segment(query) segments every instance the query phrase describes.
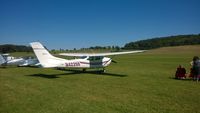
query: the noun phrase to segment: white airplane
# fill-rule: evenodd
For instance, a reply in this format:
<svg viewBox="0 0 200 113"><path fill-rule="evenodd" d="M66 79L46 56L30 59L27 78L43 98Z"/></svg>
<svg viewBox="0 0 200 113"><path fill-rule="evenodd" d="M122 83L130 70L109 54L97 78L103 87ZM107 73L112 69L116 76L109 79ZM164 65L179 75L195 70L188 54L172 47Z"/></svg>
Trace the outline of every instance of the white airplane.
<svg viewBox="0 0 200 113"><path fill-rule="evenodd" d="M23 63L24 61L24 59L20 57L18 58L11 56L9 55L11 54L1 54L0 57L1 61L0 59L1 64L0 62L1 66L2 64L5 65L19 65Z"/></svg>
<svg viewBox="0 0 200 113"><path fill-rule="evenodd" d="M25 59L24 62L18 65L20 67L33 66L40 66L40 65L39 61L35 58L27 58L29 59Z"/></svg>
<svg viewBox="0 0 200 113"><path fill-rule="evenodd" d="M20 57L18 58L11 56L9 55L11 54L0 54L0 65L5 65L3 66L7 65L11 65L22 66L38 66L39 65L39 61L37 59L29 58L28 59Z"/></svg>
<svg viewBox="0 0 200 113"><path fill-rule="evenodd" d="M103 72L105 72L105 67L106 67L111 63L112 59L104 56L117 55L123 54L138 53L143 52L146 50L131 51L125 52L121 52L103 53L92 54L88 53L61 53L58 55L70 56L79 57L81 58L68 60L67 59L59 58L52 55L48 52L40 42L34 42L30 43L31 47L32 47L34 52L36 56L39 61L40 65L45 68L54 68L52 67L61 68L79 68L84 70L82 71L84 71L89 68L103 68Z"/></svg>

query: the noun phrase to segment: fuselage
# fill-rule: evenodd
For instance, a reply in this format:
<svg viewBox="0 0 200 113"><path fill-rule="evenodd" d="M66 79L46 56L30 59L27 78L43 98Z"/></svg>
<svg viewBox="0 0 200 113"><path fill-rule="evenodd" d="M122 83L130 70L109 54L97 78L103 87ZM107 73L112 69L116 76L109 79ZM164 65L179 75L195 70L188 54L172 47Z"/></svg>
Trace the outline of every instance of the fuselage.
<svg viewBox="0 0 200 113"><path fill-rule="evenodd" d="M103 68L107 66L111 63L111 58L105 57L91 57L81 58L69 60L56 57L56 60L54 57L54 60L49 60L48 66L44 65L41 66L46 67L59 67L74 68Z"/></svg>

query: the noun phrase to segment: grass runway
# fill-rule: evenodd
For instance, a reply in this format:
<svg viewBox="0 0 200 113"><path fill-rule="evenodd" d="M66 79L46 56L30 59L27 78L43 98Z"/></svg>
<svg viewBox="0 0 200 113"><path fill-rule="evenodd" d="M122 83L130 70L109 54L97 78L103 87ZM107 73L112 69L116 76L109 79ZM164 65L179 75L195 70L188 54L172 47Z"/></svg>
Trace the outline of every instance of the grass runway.
<svg viewBox="0 0 200 113"><path fill-rule="evenodd" d="M200 82L198 83L189 79L183 80L177 80L173 79L176 68L179 64L183 65L189 74L190 65L189 63L192 59L194 55L200 56L200 45L195 46L186 46L162 48L148 51L144 53L125 55L115 56L114 59L119 62L116 64L111 64L107 69L106 73L102 74L96 73L89 71L85 73L81 73L78 71L66 71L51 69L47 69L27 67L12 67L0 68L0 113L200 113Z"/></svg>

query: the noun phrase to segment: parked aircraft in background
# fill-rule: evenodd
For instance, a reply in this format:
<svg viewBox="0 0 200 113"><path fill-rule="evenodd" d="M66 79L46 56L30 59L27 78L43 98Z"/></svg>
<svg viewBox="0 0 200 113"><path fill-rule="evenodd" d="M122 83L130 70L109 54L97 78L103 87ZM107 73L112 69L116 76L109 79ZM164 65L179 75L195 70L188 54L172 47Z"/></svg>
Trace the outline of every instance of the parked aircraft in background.
<svg viewBox="0 0 200 113"><path fill-rule="evenodd" d="M3 56L3 55L0 54L0 65L4 64L6 61Z"/></svg>
<svg viewBox="0 0 200 113"><path fill-rule="evenodd" d="M40 64L38 60L39 59L33 58L27 58L29 59L25 59L23 63L17 66L23 67L24 66L40 66Z"/></svg>
<svg viewBox="0 0 200 113"><path fill-rule="evenodd" d="M106 67L111 63L112 59L104 56L116 55L125 54L137 53L144 52L144 50L132 51L125 52L121 52L103 53L99 53L93 54L95 53L90 54L90 53L85 54L81 53L62 53L59 55L69 56L82 57L78 59L73 59L69 60L61 58L56 57L50 54L44 47L40 42L33 42L31 43L30 44L32 48L33 48L34 52L42 67L47 68L51 68L55 67L60 68L58 67L65 68L63 67L72 68L80 68L84 71L89 68L100 68L104 69L102 70L104 73Z"/></svg>
<svg viewBox="0 0 200 113"><path fill-rule="evenodd" d="M32 57L27 58L23 58L21 57L17 58L17 57L10 56L10 54L1 54L0 57L0 65L12 65L21 66L25 66L38 65L39 61L35 58L30 58Z"/></svg>

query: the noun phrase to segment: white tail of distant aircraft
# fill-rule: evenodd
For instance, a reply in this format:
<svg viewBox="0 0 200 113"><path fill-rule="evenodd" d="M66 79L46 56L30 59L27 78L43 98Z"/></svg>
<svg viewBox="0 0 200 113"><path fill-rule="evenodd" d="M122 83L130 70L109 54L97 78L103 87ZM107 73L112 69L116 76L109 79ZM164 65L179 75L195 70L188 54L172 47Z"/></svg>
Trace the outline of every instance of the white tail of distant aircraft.
<svg viewBox="0 0 200 113"><path fill-rule="evenodd" d="M59 55L69 56L82 57L78 59L75 59L69 60L56 57L50 54L44 47L41 43L37 42L33 42L31 43L30 44L32 48L33 48L34 52L42 67L46 68L59 67L76 68L81 68L84 70L88 68L103 68L103 72L104 70L104 68L110 64L112 60L111 58L105 57L106 56L115 55L126 54L135 53L144 52L144 50L134 51L125 52L121 52L103 53L94 54L76 53L62 53Z"/></svg>
<svg viewBox="0 0 200 113"><path fill-rule="evenodd" d="M0 65L5 63L6 61L2 55L0 53Z"/></svg>

